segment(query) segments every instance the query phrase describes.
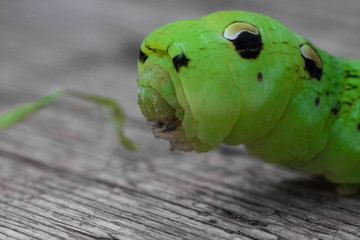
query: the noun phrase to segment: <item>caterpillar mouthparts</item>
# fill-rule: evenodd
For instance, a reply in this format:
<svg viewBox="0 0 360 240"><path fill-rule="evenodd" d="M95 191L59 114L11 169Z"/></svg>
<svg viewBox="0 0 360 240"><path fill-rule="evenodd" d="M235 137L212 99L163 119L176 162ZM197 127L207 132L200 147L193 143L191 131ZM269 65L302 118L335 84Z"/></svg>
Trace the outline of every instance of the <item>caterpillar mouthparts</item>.
<svg viewBox="0 0 360 240"><path fill-rule="evenodd" d="M185 140L182 136L184 135L184 132L181 125L181 123L178 119L173 122L164 123L160 122L149 122L152 131L154 136L157 138L162 138L160 139L168 140L170 144L170 149L173 150L175 149L183 151L192 151L195 149L194 148L190 142Z"/></svg>
<svg viewBox="0 0 360 240"><path fill-rule="evenodd" d="M148 121L153 133L156 138L164 139L170 141L170 150L177 149L183 151L192 151L194 148L190 141L186 138L184 129L182 127L182 122L176 116L176 110L167 102L163 96L166 95L166 91L160 93L159 90L155 90L154 86L163 86L163 87L172 84L169 75L160 67L156 65L152 65L138 77L139 86L138 95L138 103L143 114Z"/></svg>
<svg viewBox="0 0 360 240"><path fill-rule="evenodd" d="M139 105L143 114L147 119L153 133L156 138L164 139L169 141L171 150L177 149L183 151L191 151L195 149L190 142L185 138L185 133L183 128L179 119L175 117L175 112L157 92L153 90L149 89L140 89L138 95L138 99ZM152 94L148 93L152 91Z"/></svg>

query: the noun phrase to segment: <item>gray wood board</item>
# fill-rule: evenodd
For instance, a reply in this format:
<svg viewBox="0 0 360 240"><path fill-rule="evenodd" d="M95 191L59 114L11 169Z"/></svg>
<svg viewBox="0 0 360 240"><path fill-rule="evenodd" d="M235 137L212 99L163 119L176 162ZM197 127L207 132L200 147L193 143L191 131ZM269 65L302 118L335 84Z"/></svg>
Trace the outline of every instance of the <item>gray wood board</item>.
<svg viewBox="0 0 360 240"><path fill-rule="evenodd" d="M20 103L32 100L47 93L56 87L65 87L110 96L118 100L126 111L128 118L126 133L142 147L136 152L129 152L120 146L102 108L89 103L65 97L17 126L0 132L0 239L360 239L360 197L349 198L338 196L327 182L297 171L264 163L249 156L242 147L222 147L208 153L201 154L170 151L167 142L154 139L136 104L137 57L141 41L152 30L171 21L198 17L217 10L234 9L260 12L282 21L291 29L333 54L360 59L359 42L360 2L356 0L343 0L289 1L283 0L231 1L197 0L173 1L151 0L146 1L114 0L31 0L1 0L0 5L0 111Z"/></svg>

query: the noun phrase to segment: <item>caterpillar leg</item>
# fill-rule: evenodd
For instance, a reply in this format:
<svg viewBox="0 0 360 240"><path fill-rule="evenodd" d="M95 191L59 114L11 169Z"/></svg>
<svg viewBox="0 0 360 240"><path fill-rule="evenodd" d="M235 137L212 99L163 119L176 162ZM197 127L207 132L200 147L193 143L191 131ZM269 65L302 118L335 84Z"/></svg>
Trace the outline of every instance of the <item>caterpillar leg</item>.
<svg viewBox="0 0 360 240"><path fill-rule="evenodd" d="M360 184L337 184L336 187L336 191L341 195L347 196L359 194L360 192Z"/></svg>
<svg viewBox="0 0 360 240"><path fill-rule="evenodd" d="M33 114L39 110L45 107L49 104L65 94L74 97L93 102L102 105L108 109L110 119L114 127L118 137L120 143L126 148L130 150L136 150L137 145L129 139L124 135L125 115L121 108L115 100L107 97L97 96L99 95L86 94L74 91L66 90L56 90L50 94L36 100L32 102L19 105L0 114L0 130L7 128L13 125L22 121L27 117Z"/></svg>

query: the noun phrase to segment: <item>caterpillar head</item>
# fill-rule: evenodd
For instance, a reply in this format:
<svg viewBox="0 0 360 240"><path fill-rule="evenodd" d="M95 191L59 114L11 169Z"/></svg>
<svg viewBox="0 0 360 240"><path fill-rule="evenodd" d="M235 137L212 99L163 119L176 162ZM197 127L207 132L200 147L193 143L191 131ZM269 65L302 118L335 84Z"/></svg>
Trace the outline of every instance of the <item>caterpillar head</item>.
<svg viewBox="0 0 360 240"><path fill-rule="evenodd" d="M300 71L299 67L304 61L302 57L299 42L292 32L279 22L271 18L255 13L236 11L224 11L210 14L196 20L184 20L171 23L151 32L142 43L139 57L138 102L143 114L151 124L155 136L169 140L172 148L188 151L194 150L198 152L208 151L223 143L236 145L252 141L260 138L268 133L280 119L291 97Z"/></svg>

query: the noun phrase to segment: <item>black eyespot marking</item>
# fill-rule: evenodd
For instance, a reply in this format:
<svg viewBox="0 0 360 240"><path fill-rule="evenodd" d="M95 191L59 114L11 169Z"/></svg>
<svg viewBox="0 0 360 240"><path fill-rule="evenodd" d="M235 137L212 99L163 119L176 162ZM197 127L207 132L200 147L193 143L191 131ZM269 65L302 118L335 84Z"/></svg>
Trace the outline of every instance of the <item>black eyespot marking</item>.
<svg viewBox="0 0 360 240"><path fill-rule="evenodd" d="M315 105L316 107L319 106L320 101L320 97L316 97L315 101Z"/></svg>
<svg viewBox="0 0 360 240"><path fill-rule="evenodd" d="M249 59L256 59L259 55L263 47L262 39L259 31L254 25L244 22L236 22L229 25L224 31L223 36L230 41L231 41L242 58Z"/></svg>
<svg viewBox="0 0 360 240"><path fill-rule="evenodd" d="M184 52L182 52L182 53L176 56L172 59L174 67L178 73L181 67L186 67L188 66L188 62L191 60L189 59L185 56Z"/></svg>
<svg viewBox="0 0 360 240"><path fill-rule="evenodd" d="M148 57L147 55L140 50L139 57L139 61L142 63L144 63Z"/></svg>
<svg viewBox="0 0 360 240"><path fill-rule="evenodd" d="M341 102L339 101L337 101L335 105L331 110L331 113L335 115L337 115L339 112L341 108Z"/></svg>
<svg viewBox="0 0 360 240"><path fill-rule="evenodd" d="M317 68L312 60L306 59L305 60L305 70L309 72L311 78L313 78L313 77L317 79L318 80L320 80L322 75L322 69Z"/></svg>
<svg viewBox="0 0 360 240"><path fill-rule="evenodd" d="M258 72L257 76L258 82L262 82L263 81L263 77L261 72Z"/></svg>
<svg viewBox="0 0 360 240"><path fill-rule="evenodd" d="M300 46L302 56L305 61L305 69L309 74L311 78L315 78L320 81L322 74L323 70L323 66L322 61L320 57L316 51L311 46L307 44L304 44Z"/></svg>
<svg viewBox="0 0 360 240"><path fill-rule="evenodd" d="M254 59L258 57L260 53L263 48L263 46L260 34L255 35L251 33L247 32L243 32L234 40L232 42L242 58L249 59Z"/></svg>
<svg viewBox="0 0 360 240"><path fill-rule="evenodd" d="M360 132L360 121L357 125L357 131Z"/></svg>

